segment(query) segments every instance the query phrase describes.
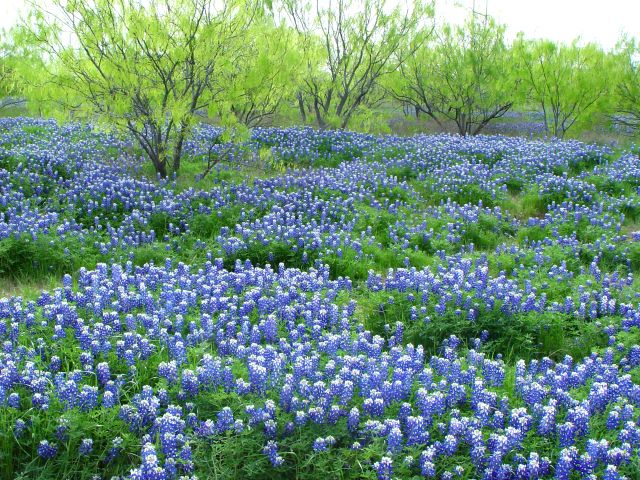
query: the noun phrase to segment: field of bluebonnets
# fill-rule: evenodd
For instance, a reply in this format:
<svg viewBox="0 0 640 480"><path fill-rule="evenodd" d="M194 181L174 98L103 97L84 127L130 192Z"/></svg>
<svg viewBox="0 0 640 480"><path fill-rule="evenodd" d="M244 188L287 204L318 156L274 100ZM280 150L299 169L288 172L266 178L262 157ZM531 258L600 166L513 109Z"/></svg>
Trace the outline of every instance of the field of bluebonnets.
<svg viewBox="0 0 640 480"><path fill-rule="evenodd" d="M250 141L231 147L220 142L220 129L202 126L189 141L183 175L159 182L137 162L135 149L125 140L78 125L31 119L4 119L0 123L0 276L23 287L19 296L0 299L0 478L123 478L151 480L205 478L346 478L603 479L640 478L640 158L633 148L624 151L572 141L544 141L498 136L417 136L406 138L307 129L254 129ZM221 163L205 179L191 180L213 149L230 149L235 162Z"/></svg>

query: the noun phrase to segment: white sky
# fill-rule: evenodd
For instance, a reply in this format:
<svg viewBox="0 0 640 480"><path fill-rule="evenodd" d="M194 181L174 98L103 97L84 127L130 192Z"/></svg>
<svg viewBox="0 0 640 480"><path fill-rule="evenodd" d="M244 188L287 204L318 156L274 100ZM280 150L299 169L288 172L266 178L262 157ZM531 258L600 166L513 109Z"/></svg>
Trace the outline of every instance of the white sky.
<svg viewBox="0 0 640 480"><path fill-rule="evenodd" d="M538 38L542 37L561 42L569 42L579 36L584 42L593 41L608 49L613 47L623 32L633 37L640 38L640 0L436 0L436 20L444 18L452 22L460 21L469 13L475 2L476 10L484 12L485 4L489 14L495 17L498 22L506 24L508 37L513 38L517 32L523 31L528 38ZM27 8L28 0L0 0L0 28L8 28L17 22L21 11ZM404 3L412 0L389 0L389 3L400 2Z"/></svg>
<svg viewBox="0 0 640 480"><path fill-rule="evenodd" d="M485 12L485 8L500 23L506 24L508 37L513 38L518 31L523 31L528 38L547 38L555 41L568 43L579 36L583 42L596 42L606 49L613 48L623 32L635 38L640 37L640 0L474 0L438 0L436 8L436 20L439 15L438 10L447 17L457 16L459 18L461 9L453 5L458 5L468 12L473 8L474 2L477 11Z"/></svg>

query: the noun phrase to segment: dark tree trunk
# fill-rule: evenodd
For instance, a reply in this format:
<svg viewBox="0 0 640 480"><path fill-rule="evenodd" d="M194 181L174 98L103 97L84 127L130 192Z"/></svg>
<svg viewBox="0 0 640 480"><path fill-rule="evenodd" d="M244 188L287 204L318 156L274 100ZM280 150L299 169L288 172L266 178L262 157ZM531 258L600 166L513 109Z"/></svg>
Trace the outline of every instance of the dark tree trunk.
<svg viewBox="0 0 640 480"><path fill-rule="evenodd" d="M180 170L182 152L185 134L181 132L173 151L172 168L174 173L176 173Z"/></svg>
<svg viewBox="0 0 640 480"><path fill-rule="evenodd" d="M152 163L157 174L163 179L167 178L166 160L161 159L161 157L158 151L153 152L148 152L149 157Z"/></svg>
<svg viewBox="0 0 640 480"><path fill-rule="evenodd" d="M152 160L156 169L156 171L163 179L167 178L168 174L167 163L167 151L166 144L161 141L154 145L155 151Z"/></svg>
<svg viewBox="0 0 640 480"><path fill-rule="evenodd" d="M303 97L301 93L298 93L297 97L298 101L298 104L301 116L302 122L305 123L307 122L307 116L305 107Z"/></svg>
<svg viewBox="0 0 640 480"><path fill-rule="evenodd" d="M326 130L328 126L324 119L323 115L318 104L318 100L314 100L314 110L317 123L320 130Z"/></svg>

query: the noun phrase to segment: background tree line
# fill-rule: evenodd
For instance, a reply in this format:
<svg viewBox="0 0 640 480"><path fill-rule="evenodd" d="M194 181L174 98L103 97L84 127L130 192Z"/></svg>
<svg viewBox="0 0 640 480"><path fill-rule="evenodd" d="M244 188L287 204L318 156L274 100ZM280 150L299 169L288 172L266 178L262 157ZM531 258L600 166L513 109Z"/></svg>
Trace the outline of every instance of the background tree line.
<svg viewBox="0 0 640 480"><path fill-rule="evenodd" d="M546 135L560 137L588 128L596 122L615 122L636 133L640 128L640 84L637 42L622 38L617 49L607 53L594 43L561 45L547 40L532 40L520 35L512 43L505 40L505 27L487 16L472 14L462 26L438 22L432 4L416 0L410 8L392 7L384 0L330 0L148 0L55 0L36 4L22 24L3 34L0 45L0 110L25 99L29 108L41 114L85 119L125 131L132 135L162 178L179 170L184 142L196 124L204 118L225 126L228 138L242 138L250 127L275 124L310 124L322 129L337 128L384 130L389 116L401 111L431 120L437 127L467 135L481 134L489 124L513 110L540 112Z"/></svg>

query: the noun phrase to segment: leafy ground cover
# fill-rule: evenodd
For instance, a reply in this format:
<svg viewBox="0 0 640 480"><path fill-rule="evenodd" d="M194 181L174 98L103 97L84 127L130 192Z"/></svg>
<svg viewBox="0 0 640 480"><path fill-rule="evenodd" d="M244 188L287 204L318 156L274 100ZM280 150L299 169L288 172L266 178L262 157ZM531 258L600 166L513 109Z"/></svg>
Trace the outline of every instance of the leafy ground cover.
<svg viewBox="0 0 640 480"><path fill-rule="evenodd" d="M189 141L183 176L163 182L150 179L128 141L81 126L30 119L0 119L0 286L7 297L0 300L0 478L8 478L377 478L592 479L640 478L640 317L638 272L640 268L640 159L635 150L618 151L574 141L546 142L499 136L464 138L453 136L377 137L346 132L317 132L310 129L254 129L250 141L233 147L220 142L220 130L203 125ZM224 153L230 158L199 179L208 159Z"/></svg>

